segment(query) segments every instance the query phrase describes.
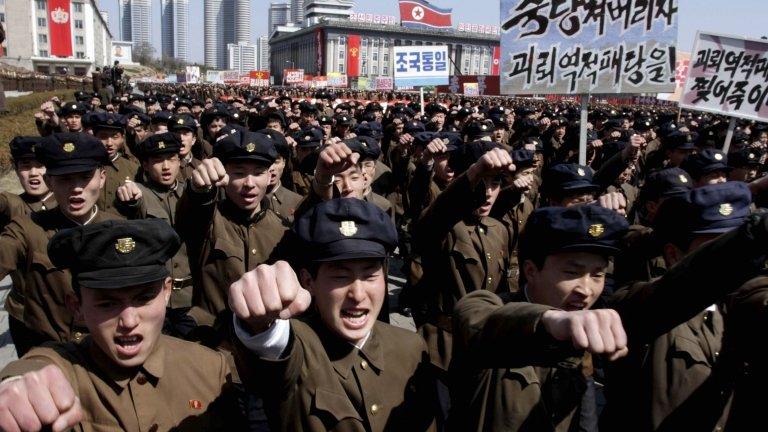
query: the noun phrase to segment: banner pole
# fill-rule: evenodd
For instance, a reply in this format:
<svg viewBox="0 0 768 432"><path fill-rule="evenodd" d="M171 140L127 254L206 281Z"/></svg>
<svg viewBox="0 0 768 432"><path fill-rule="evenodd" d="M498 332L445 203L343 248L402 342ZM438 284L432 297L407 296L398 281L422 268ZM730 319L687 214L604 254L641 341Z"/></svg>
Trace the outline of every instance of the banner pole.
<svg viewBox="0 0 768 432"><path fill-rule="evenodd" d="M580 129L579 156L579 165L586 165L587 151L587 128L588 118L589 94L581 95L581 106Z"/></svg>
<svg viewBox="0 0 768 432"><path fill-rule="evenodd" d="M728 154L731 143L734 133L736 125L737 119L736 117L731 117L723 149L723 153Z"/></svg>
<svg viewBox="0 0 768 432"><path fill-rule="evenodd" d="M420 102L421 112L421 116L424 116L425 114L424 94L424 91L423 86L420 86Z"/></svg>

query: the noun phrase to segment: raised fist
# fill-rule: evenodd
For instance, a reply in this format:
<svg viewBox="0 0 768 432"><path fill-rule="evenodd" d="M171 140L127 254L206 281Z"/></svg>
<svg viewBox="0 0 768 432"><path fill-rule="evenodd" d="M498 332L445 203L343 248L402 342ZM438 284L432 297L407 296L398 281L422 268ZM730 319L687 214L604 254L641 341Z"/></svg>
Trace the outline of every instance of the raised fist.
<svg viewBox="0 0 768 432"><path fill-rule="evenodd" d="M22 376L9 379L0 384L0 431L41 431L45 426L56 432L68 430L79 423L84 418L80 402L70 384L58 366L50 365L37 371L28 373Z"/></svg>
<svg viewBox="0 0 768 432"><path fill-rule="evenodd" d="M130 203L138 201L142 198L142 193L140 188L133 181L127 181L116 190L118 201Z"/></svg>
<svg viewBox="0 0 768 432"><path fill-rule="evenodd" d="M611 309L598 309L594 310L572 311L549 310L542 315L541 322L547 331L556 339L562 341L571 341L576 349L583 349L594 354L607 355L611 361L615 360L624 356L628 353L627 342L627 337L620 318L617 312Z"/></svg>
<svg viewBox="0 0 768 432"><path fill-rule="evenodd" d="M264 332L277 318L286 320L298 315L307 310L311 303L311 294L301 286L294 271L285 261L279 261L272 265L261 265L251 271L246 273L237 281L232 284L229 289L229 305L235 316L248 326L249 330L254 334Z"/></svg>
<svg viewBox="0 0 768 432"><path fill-rule="evenodd" d="M204 159L192 173L192 188L197 192L202 192L209 191L214 187L226 186L229 182L229 177L221 161L217 158L210 158L208 159Z"/></svg>
<svg viewBox="0 0 768 432"><path fill-rule="evenodd" d="M514 172L516 168L509 152L499 148L495 148L487 152L476 162L468 169L468 175L472 183L485 176L493 176L501 174L505 172Z"/></svg>
<svg viewBox="0 0 768 432"><path fill-rule="evenodd" d="M360 155L351 151L347 145L337 139L330 139L324 149L320 152L316 168L316 176L321 178L331 176L343 172L358 162Z"/></svg>

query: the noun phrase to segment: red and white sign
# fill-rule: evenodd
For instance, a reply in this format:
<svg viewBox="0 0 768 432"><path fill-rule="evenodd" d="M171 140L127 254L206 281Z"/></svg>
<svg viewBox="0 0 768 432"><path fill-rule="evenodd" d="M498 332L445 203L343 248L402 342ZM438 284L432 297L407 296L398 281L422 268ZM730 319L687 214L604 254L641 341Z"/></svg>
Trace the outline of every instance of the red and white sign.
<svg viewBox="0 0 768 432"><path fill-rule="evenodd" d="M381 15L366 13L356 13L354 12L350 14L349 20L353 22L361 22L375 24L380 24L397 25L397 18L394 16Z"/></svg>
<svg viewBox="0 0 768 432"><path fill-rule="evenodd" d="M58 57L73 57L71 25L70 0L48 0L48 16L51 50L50 55Z"/></svg>
<svg viewBox="0 0 768 432"><path fill-rule="evenodd" d="M394 90L394 81L392 77L375 77L375 90Z"/></svg>
<svg viewBox="0 0 768 432"><path fill-rule="evenodd" d="M500 46L495 46L493 50L491 73L490 75L495 76L501 75L500 74Z"/></svg>
<svg viewBox="0 0 768 432"><path fill-rule="evenodd" d="M268 87L270 84L270 71L251 71L249 74L250 82L250 86L255 87Z"/></svg>
<svg viewBox="0 0 768 432"><path fill-rule="evenodd" d="M220 79L225 83L231 84L235 84L240 82L240 76L239 71L233 70L229 70L225 71L220 71Z"/></svg>
<svg viewBox="0 0 768 432"><path fill-rule="evenodd" d="M488 25L465 23L459 23L457 29L458 32L475 33L481 34L496 35L500 35L500 29L498 25Z"/></svg>
<svg viewBox="0 0 768 432"><path fill-rule="evenodd" d="M290 84L303 84L305 80L305 75L303 69L284 69L284 79L285 83Z"/></svg>

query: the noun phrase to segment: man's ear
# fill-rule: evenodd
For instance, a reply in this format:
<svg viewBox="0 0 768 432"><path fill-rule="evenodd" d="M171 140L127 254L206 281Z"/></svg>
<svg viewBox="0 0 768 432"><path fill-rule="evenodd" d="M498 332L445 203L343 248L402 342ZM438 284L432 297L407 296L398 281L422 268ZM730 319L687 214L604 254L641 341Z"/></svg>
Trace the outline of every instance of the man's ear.
<svg viewBox="0 0 768 432"><path fill-rule="evenodd" d="M163 290L162 288L165 303L167 307L169 305L172 289L172 280L170 277L166 277L163 283Z"/></svg>
<svg viewBox="0 0 768 432"><path fill-rule="evenodd" d="M532 260L525 260L522 265L522 269L525 280L529 282L535 280L538 274L541 270L537 266Z"/></svg>
<svg viewBox="0 0 768 432"><path fill-rule="evenodd" d="M304 268L302 268L299 276L302 287L309 291L313 298L315 294L314 289L314 280L308 270Z"/></svg>
<svg viewBox="0 0 768 432"><path fill-rule="evenodd" d="M681 261L684 257L684 252L678 247L671 243L666 243L663 248L663 257L668 267L670 267Z"/></svg>
<svg viewBox="0 0 768 432"><path fill-rule="evenodd" d="M75 322L84 322L84 317L82 313L82 305L81 300L75 293L71 292L65 295L65 303L66 307L74 316Z"/></svg>

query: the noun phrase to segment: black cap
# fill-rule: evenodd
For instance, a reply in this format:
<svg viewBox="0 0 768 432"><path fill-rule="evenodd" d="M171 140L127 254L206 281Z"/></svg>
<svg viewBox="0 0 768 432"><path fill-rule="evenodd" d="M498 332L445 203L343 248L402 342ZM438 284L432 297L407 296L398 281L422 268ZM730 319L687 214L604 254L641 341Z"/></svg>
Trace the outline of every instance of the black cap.
<svg viewBox="0 0 768 432"><path fill-rule="evenodd" d="M61 106L60 110L58 115L63 118L73 114L77 114L84 115L88 111L88 107L84 103L80 102L67 102Z"/></svg>
<svg viewBox="0 0 768 432"><path fill-rule="evenodd" d="M325 115L321 115L317 120L320 125L333 125L333 118L330 116Z"/></svg>
<svg viewBox="0 0 768 432"><path fill-rule="evenodd" d="M159 123L163 123L170 124L172 117L173 119L173 115L171 112L165 111L159 111L155 113L154 113L151 118L151 123L154 124Z"/></svg>
<svg viewBox="0 0 768 432"><path fill-rule="evenodd" d="M231 118L231 113L229 109L225 105L221 104L215 104L212 108L205 110L202 114L200 120L205 129L216 118L225 118L228 122Z"/></svg>
<svg viewBox="0 0 768 432"><path fill-rule="evenodd" d="M293 230L308 247L305 251L308 261L319 262L371 258L386 258L397 246L397 232L390 218L374 204L354 198L339 198L323 202L315 206L296 220Z"/></svg>
<svg viewBox="0 0 768 432"><path fill-rule="evenodd" d="M126 118L119 114L104 112L94 112L89 117L89 122L91 126L95 131L107 129L122 131L125 129L126 123Z"/></svg>
<svg viewBox="0 0 768 432"><path fill-rule="evenodd" d="M649 117L644 117L646 118L641 118L636 120L633 124L633 129L638 132L646 132L653 129L654 125L653 119Z"/></svg>
<svg viewBox="0 0 768 432"><path fill-rule="evenodd" d="M146 114L141 112L137 110L126 109L122 114L124 115L126 120L126 124L131 119L135 118L139 120L140 124L147 126L151 123L150 117ZM131 106L125 108L136 108Z"/></svg>
<svg viewBox="0 0 768 432"><path fill-rule="evenodd" d="M180 106L185 106L191 109L192 107L192 103L193 102L188 99L184 98L179 98L178 100L174 102L174 104L177 110Z"/></svg>
<svg viewBox="0 0 768 432"><path fill-rule="evenodd" d="M187 114L180 114L172 117L169 122L169 129L174 132L185 130L193 132L197 132L197 124L194 118Z"/></svg>
<svg viewBox="0 0 768 432"><path fill-rule="evenodd" d="M643 196L648 200L655 201L661 198L684 195L688 193L693 187L693 181L688 173L684 170L680 168L675 167L655 171L650 173L647 177L642 189Z"/></svg>
<svg viewBox="0 0 768 432"><path fill-rule="evenodd" d="M523 149L520 149L509 152L512 158L515 165L516 169L524 169L533 166L535 162L535 152L530 150Z"/></svg>
<svg viewBox="0 0 768 432"><path fill-rule="evenodd" d="M662 142L665 149L672 150L676 149L687 150L691 150L695 149L695 144L696 138L692 133L676 131L671 133L667 137L662 138Z"/></svg>
<svg viewBox="0 0 768 432"><path fill-rule="evenodd" d="M366 105L365 110L367 112L380 111L384 112L383 106L379 103L375 101L371 101Z"/></svg>
<svg viewBox="0 0 768 432"><path fill-rule="evenodd" d="M271 140L274 146L277 153L281 157L286 160L290 158L291 152L291 147L288 143L286 139L284 134L280 132L273 129L262 129L256 132L264 135Z"/></svg>
<svg viewBox="0 0 768 432"><path fill-rule="evenodd" d="M132 93L128 96L128 100L129 102L138 101L145 101L146 99L144 95L136 93Z"/></svg>
<svg viewBox="0 0 768 432"><path fill-rule="evenodd" d="M437 103L433 102L426 105L424 110L427 115L432 116L438 113L448 114L448 109L443 106Z"/></svg>
<svg viewBox="0 0 768 432"><path fill-rule="evenodd" d="M351 115L345 114L339 114L335 116L336 125L339 126L351 126L353 121L353 117Z"/></svg>
<svg viewBox="0 0 768 432"><path fill-rule="evenodd" d="M688 172L692 178L698 180L703 176L714 172L721 171L726 173L731 170L727 162L727 156L721 151L714 149L704 149L696 153L690 155L681 163L681 168Z"/></svg>
<svg viewBox="0 0 768 432"><path fill-rule="evenodd" d="M463 174L472 165L478 161L484 154L493 149L499 147L498 145L489 141L475 141L463 145L449 144L447 145L449 156L448 164L454 171L456 176Z"/></svg>
<svg viewBox="0 0 768 432"><path fill-rule="evenodd" d="M521 234L519 249L521 261L528 259L542 259L550 255L562 252L586 252L604 255L616 255L620 250L620 241L628 229L628 224L625 218L612 210L594 205L578 205L569 207L546 207L535 210L527 220L525 228Z"/></svg>
<svg viewBox="0 0 768 432"><path fill-rule="evenodd" d="M475 121L470 123L465 127L464 132L468 137L470 141L478 138L491 136L494 131L495 127L492 121Z"/></svg>
<svg viewBox="0 0 768 432"><path fill-rule="evenodd" d="M419 147L425 147L431 142L435 139L439 137L439 134L435 132L419 132L413 135L413 145Z"/></svg>
<svg viewBox="0 0 768 432"><path fill-rule="evenodd" d="M366 122L361 124L356 127L355 132L358 136L363 136L370 137L376 140L380 140L383 136L383 132L381 123L373 121L375 122Z"/></svg>
<svg viewBox="0 0 768 432"><path fill-rule="evenodd" d="M57 133L45 137L35 150L37 157L46 167L46 174L51 175L62 175L80 172L92 171L98 167L106 164L109 160L108 154L102 142L90 134L82 133Z"/></svg>
<svg viewBox="0 0 768 432"><path fill-rule="evenodd" d="M74 94L74 98L78 101L84 102L87 101L91 99L91 95L88 93L84 91L75 91Z"/></svg>
<svg viewBox="0 0 768 432"><path fill-rule="evenodd" d="M412 135L416 134L420 132L425 132L425 125L421 122L414 120L404 123L404 132Z"/></svg>
<svg viewBox="0 0 768 432"><path fill-rule="evenodd" d="M750 166L756 167L761 165L760 161L761 153L752 148L743 148L728 155L728 165L733 168L738 168Z"/></svg>
<svg viewBox="0 0 768 432"><path fill-rule="evenodd" d="M173 228L165 220L152 218L140 220L113 220L90 224L60 231L50 240L48 247L48 254L52 262L59 268L68 268L71 272L76 285L93 289L117 289L133 287L162 280L169 275L165 264L179 249L181 242Z"/></svg>
<svg viewBox="0 0 768 432"><path fill-rule="evenodd" d="M181 148L181 143L173 133L169 132L151 135L137 145L137 152L139 157L145 159L151 156L163 154L178 154Z"/></svg>
<svg viewBox="0 0 768 432"><path fill-rule="evenodd" d="M10 141L9 145L12 159L16 161L23 159L33 159L37 158L35 151L35 149L41 142L43 138L36 136L16 136Z"/></svg>
<svg viewBox="0 0 768 432"><path fill-rule="evenodd" d="M675 239L688 234L720 234L731 230L741 225L751 212L752 196L747 184L743 182L726 182L696 188L683 195L671 198L663 202L655 219L655 228L664 239Z"/></svg>
<svg viewBox="0 0 768 432"><path fill-rule="evenodd" d="M273 143L272 139L263 134L254 132L237 130L235 132L219 137L214 146L214 157L218 158L224 163L235 160L249 160L268 165L274 164L277 156L277 152Z"/></svg>
<svg viewBox="0 0 768 432"><path fill-rule="evenodd" d="M295 134L294 139L297 143L297 147L318 147L321 145L324 138L324 132L322 129L315 127L311 127L298 132Z"/></svg>
<svg viewBox="0 0 768 432"><path fill-rule="evenodd" d="M574 164L559 164L551 167L544 172L542 187L548 195L558 195L564 192L587 191L597 192L599 188L593 181L593 172L590 167Z"/></svg>
<svg viewBox="0 0 768 432"><path fill-rule="evenodd" d="M352 151L360 154L360 158L359 161L370 160L377 160L381 154L381 148L376 140L370 137L364 136L358 136L354 138L343 141L350 149Z"/></svg>
<svg viewBox="0 0 768 432"><path fill-rule="evenodd" d="M316 105L311 103L311 102L306 101L302 101L299 105L299 109L302 113L317 114L318 110Z"/></svg>

